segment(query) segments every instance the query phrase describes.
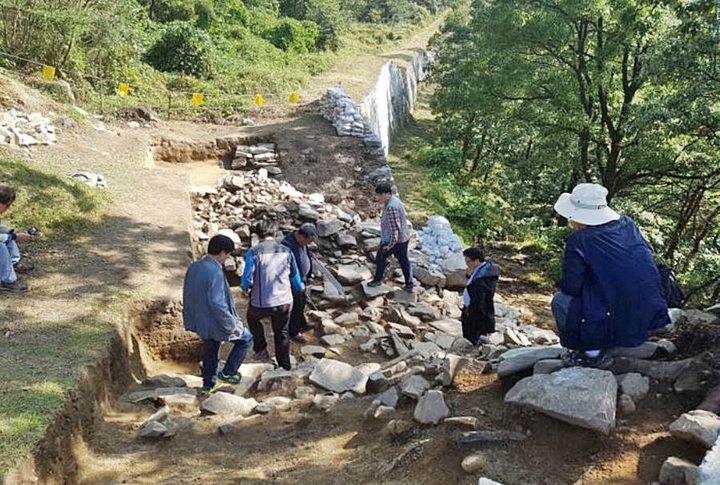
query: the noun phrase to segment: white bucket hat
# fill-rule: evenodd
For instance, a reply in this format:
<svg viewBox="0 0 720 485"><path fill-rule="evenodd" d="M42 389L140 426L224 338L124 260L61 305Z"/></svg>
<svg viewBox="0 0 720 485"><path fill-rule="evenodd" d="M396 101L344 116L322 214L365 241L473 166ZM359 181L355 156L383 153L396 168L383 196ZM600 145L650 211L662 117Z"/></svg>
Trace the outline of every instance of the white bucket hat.
<svg viewBox="0 0 720 485"><path fill-rule="evenodd" d="M597 226L620 218L620 215L609 207L606 198L608 191L605 187L597 184L585 183L581 183L576 186L571 193L565 193L561 194L554 206L555 211L562 216L572 221L589 226Z"/></svg>

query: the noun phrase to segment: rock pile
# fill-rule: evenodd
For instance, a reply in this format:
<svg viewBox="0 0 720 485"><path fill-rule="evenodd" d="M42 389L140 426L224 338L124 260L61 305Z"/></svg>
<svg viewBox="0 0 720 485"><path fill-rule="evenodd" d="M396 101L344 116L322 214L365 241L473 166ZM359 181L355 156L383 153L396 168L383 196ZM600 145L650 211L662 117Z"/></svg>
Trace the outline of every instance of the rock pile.
<svg viewBox="0 0 720 485"><path fill-rule="evenodd" d="M44 116L40 113L27 113L13 109L0 114L0 145L4 145L19 148L25 148L37 145L48 145L57 142L56 129L49 119Z"/></svg>

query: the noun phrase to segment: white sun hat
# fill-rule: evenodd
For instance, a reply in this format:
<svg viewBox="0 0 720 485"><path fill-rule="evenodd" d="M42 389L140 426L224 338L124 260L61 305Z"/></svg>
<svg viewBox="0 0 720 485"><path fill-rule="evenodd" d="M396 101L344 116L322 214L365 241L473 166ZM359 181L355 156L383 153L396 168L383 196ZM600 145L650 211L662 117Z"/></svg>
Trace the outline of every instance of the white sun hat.
<svg viewBox="0 0 720 485"><path fill-rule="evenodd" d="M599 184L581 183L576 186L571 193L565 193L561 194L554 206L555 211L562 216L572 221L589 226L595 226L604 224L619 219L620 215L608 206L606 198L608 190Z"/></svg>

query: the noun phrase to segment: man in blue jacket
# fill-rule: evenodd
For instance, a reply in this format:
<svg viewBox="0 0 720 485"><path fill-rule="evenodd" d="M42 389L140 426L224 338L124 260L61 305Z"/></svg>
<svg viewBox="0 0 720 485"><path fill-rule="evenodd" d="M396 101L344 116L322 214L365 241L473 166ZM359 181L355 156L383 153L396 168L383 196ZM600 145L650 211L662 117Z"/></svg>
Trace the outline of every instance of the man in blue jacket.
<svg viewBox="0 0 720 485"><path fill-rule="evenodd" d="M268 317L272 320L276 358L279 366L286 370L291 369L290 354L289 323L293 302L292 292L304 290L294 256L290 250L275 240L278 225L268 220L263 220L258 225L257 232L262 240L247 252L241 287L244 292L250 291L250 301L247 313L248 324L253 335L255 358L270 359L261 319Z"/></svg>
<svg viewBox="0 0 720 485"><path fill-rule="evenodd" d="M224 262L234 249L234 242L226 236L217 235L210 239L208 246L208 254L201 259L192 263L187 270L184 281L183 296L183 317L185 328L198 334L203 340L203 361L202 372L203 382L202 395L208 395L218 388L217 379L225 383L238 384L242 378L237 373L252 343L252 336L238 315L232 294L224 272ZM234 345L222 371L218 372L221 345L222 341L233 341Z"/></svg>
<svg viewBox="0 0 720 485"><path fill-rule="evenodd" d="M562 345L574 351L565 355L566 364L607 368L613 361L606 351L615 347L634 347L640 345L656 330L670 323L659 274L648 246L634 222L628 216L621 216L609 207L606 200L607 188L597 184L582 183L577 185L571 194L563 193L554 206L556 212L569 220L575 231L568 237L562 261L562 277L559 283L560 292L555 295L552 302L552 309L558 328Z"/></svg>
<svg viewBox="0 0 720 485"><path fill-rule="evenodd" d="M309 277L312 271L312 257L308 247L312 243L316 236L317 232L315 225L311 223L304 223L296 230L286 235L280 243L289 248L293 254L296 262L302 283L306 285ZM314 328L314 326L308 323L304 313L306 301L306 296L304 291L299 291L293 290L293 304L290 317L289 328L289 335L291 340L301 344L308 342L301 334Z"/></svg>

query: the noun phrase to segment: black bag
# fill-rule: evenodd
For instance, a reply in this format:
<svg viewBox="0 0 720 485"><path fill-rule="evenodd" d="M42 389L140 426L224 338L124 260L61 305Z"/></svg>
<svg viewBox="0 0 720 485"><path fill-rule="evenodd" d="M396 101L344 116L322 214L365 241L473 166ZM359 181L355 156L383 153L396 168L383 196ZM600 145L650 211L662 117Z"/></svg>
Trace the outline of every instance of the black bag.
<svg viewBox="0 0 720 485"><path fill-rule="evenodd" d="M681 308L685 303L686 297L677 280L673 272L672 268L664 264L658 264L657 267L660 275L663 293L669 308Z"/></svg>

